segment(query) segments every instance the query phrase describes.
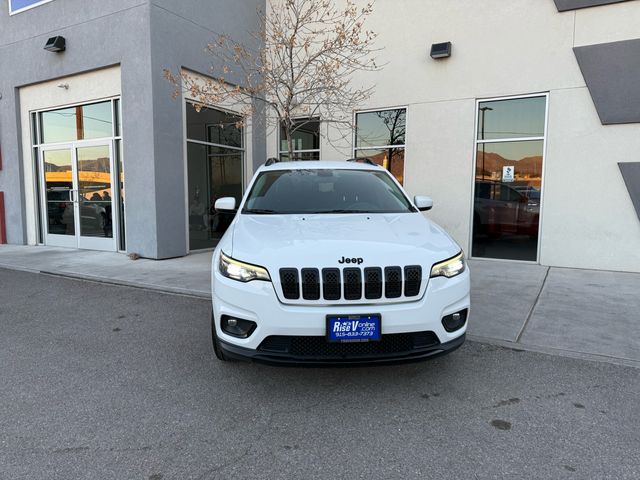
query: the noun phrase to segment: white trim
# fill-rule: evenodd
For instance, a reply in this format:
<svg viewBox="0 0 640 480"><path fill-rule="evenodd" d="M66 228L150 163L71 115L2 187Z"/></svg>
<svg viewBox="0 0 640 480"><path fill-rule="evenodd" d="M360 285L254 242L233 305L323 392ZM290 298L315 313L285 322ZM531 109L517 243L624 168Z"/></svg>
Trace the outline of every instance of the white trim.
<svg viewBox="0 0 640 480"><path fill-rule="evenodd" d="M476 99L476 102L486 102L508 100L521 99L537 97L546 96L550 93L547 91L538 91L540 92L526 94L512 95L505 96L499 97L490 97L486 98L482 97Z"/></svg>
<svg viewBox="0 0 640 480"><path fill-rule="evenodd" d="M189 201L188 178L188 150L187 127L187 104L189 101L183 94L182 99L183 132L183 156L184 172L183 176L184 198L185 237L186 252L188 256L190 252L189 237Z"/></svg>
<svg viewBox="0 0 640 480"><path fill-rule="evenodd" d="M53 0L41 0L37 2L22 8L15 10L12 9L12 0L8 0L9 10L9 16L14 15L37 7L50 2Z"/></svg>
<svg viewBox="0 0 640 480"><path fill-rule="evenodd" d="M500 143L507 143L533 141L543 141L545 138L545 136L538 136L534 137L528 137L506 138L501 138L480 140L480 139L476 140L476 144ZM546 105L545 108L546 111Z"/></svg>
<svg viewBox="0 0 640 480"><path fill-rule="evenodd" d="M372 113L374 112L385 111L403 109L408 110L409 105L397 105L399 106L395 106L376 108L369 108L365 109L355 110L354 111L355 114L364 113Z"/></svg>
<svg viewBox="0 0 640 480"><path fill-rule="evenodd" d="M545 114L545 136L543 142L543 158L541 176L540 205L539 216L539 223L537 253L537 263L540 263L541 259L543 215L545 202L544 203L545 185L545 179L547 160L547 146L549 134L548 135L549 112L550 92L546 92L545 97L546 97Z"/></svg>
<svg viewBox="0 0 640 480"><path fill-rule="evenodd" d="M228 146L229 145L220 144L209 142L190 139L187 139L187 142L202 145L228 149L237 151L241 152L245 152L246 150L245 148ZM243 141L244 143L244 138Z"/></svg>
<svg viewBox="0 0 640 480"><path fill-rule="evenodd" d="M354 147L353 149L354 151L361 150L380 150L384 149L401 148L406 148L406 144L400 144L396 145L389 145L370 147Z"/></svg>
<svg viewBox="0 0 640 480"><path fill-rule="evenodd" d="M307 153L320 152L320 149L303 149L299 150L293 150L293 153ZM288 154L288 151L286 150L282 150L278 153L283 154Z"/></svg>
<svg viewBox="0 0 640 480"><path fill-rule="evenodd" d="M468 233L469 245L468 258L474 260L507 261L521 263L540 264L541 245L544 202L544 193L546 162L549 110L549 104L550 92L542 92L538 93L485 99L476 99L473 139L474 137L471 183L470 228ZM475 200L475 192L477 161L477 155L478 145L490 143L509 143L518 142L535 141L543 141L540 199L540 204L538 232L536 255L536 261L506 259L487 257L473 257L473 232ZM545 115L544 136L540 137L530 137L511 139L496 139L483 141L478 139L478 128L479 116L478 114L480 103L492 101L513 100L531 98L536 98L539 97L545 97Z"/></svg>

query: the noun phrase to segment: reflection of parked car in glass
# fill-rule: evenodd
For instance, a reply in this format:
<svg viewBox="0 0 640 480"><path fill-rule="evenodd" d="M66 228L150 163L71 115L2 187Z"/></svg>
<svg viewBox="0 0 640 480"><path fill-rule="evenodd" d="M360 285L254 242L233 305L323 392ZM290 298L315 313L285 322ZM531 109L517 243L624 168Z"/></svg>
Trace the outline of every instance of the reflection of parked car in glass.
<svg viewBox="0 0 640 480"><path fill-rule="evenodd" d="M69 200L69 190L63 190L57 191L55 190L49 190L47 193L47 204L49 223L55 225L60 224L62 219L63 214L66 207L66 204Z"/></svg>
<svg viewBox="0 0 640 480"><path fill-rule="evenodd" d="M522 234L535 237L538 233L540 197L539 192L532 187L525 187L530 190L526 193L504 183L488 181L477 181L475 191L474 224L474 234L487 234L491 236L499 236L503 234Z"/></svg>

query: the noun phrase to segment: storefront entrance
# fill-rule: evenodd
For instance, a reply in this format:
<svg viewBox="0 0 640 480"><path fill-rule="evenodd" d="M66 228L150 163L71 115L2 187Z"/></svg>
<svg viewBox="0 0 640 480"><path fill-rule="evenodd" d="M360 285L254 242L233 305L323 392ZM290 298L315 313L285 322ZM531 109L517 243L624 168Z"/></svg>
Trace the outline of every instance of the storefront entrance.
<svg viewBox="0 0 640 480"><path fill-rule="evenodd" d="M45 241L46 245L116 251L117 247L114 231L114 214L118 214L113 201L114 170L112 148L111 142L75 142L68 145L59 145L40 148L40 166L43 204L42 213Z"/></svg>
<svg viewBox="0 0 640 480"><path fill-rule="evenodd" d="M115 98L95 103L83 104L52 110L31 113L34 168L37 186L36 193L38 242L47 245L86 249L112 251L125 250L124 235L124 180L120 126L119 99Z"/></svg>

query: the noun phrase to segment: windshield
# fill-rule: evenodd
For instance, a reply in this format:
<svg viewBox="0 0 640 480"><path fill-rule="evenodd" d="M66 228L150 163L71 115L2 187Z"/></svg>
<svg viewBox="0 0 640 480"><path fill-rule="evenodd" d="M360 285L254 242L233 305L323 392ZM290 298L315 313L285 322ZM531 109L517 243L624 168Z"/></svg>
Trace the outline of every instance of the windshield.
<svg viewBox="0 0 640 480"><path fill-rule="evenodd" d="M416 211L401 190L385 172L369 170L327 169L296 169L263 172L258 176L241 213L256 214L318 214L341 213L403 213Z"/></svg>

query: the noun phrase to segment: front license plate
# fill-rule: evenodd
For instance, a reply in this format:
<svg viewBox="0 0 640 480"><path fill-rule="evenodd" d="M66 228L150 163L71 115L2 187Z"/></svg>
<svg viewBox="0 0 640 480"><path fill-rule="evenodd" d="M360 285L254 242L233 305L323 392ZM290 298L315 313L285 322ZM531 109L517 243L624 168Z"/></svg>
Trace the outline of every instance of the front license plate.
<svg viewBox="0 0 640 480"><path fill-rule="evenodd" d="M339 315L327 316L327 339L331 342L356 342L379 341L381 338L381 316L377 314L369 314L365 315Z"/></svg>

